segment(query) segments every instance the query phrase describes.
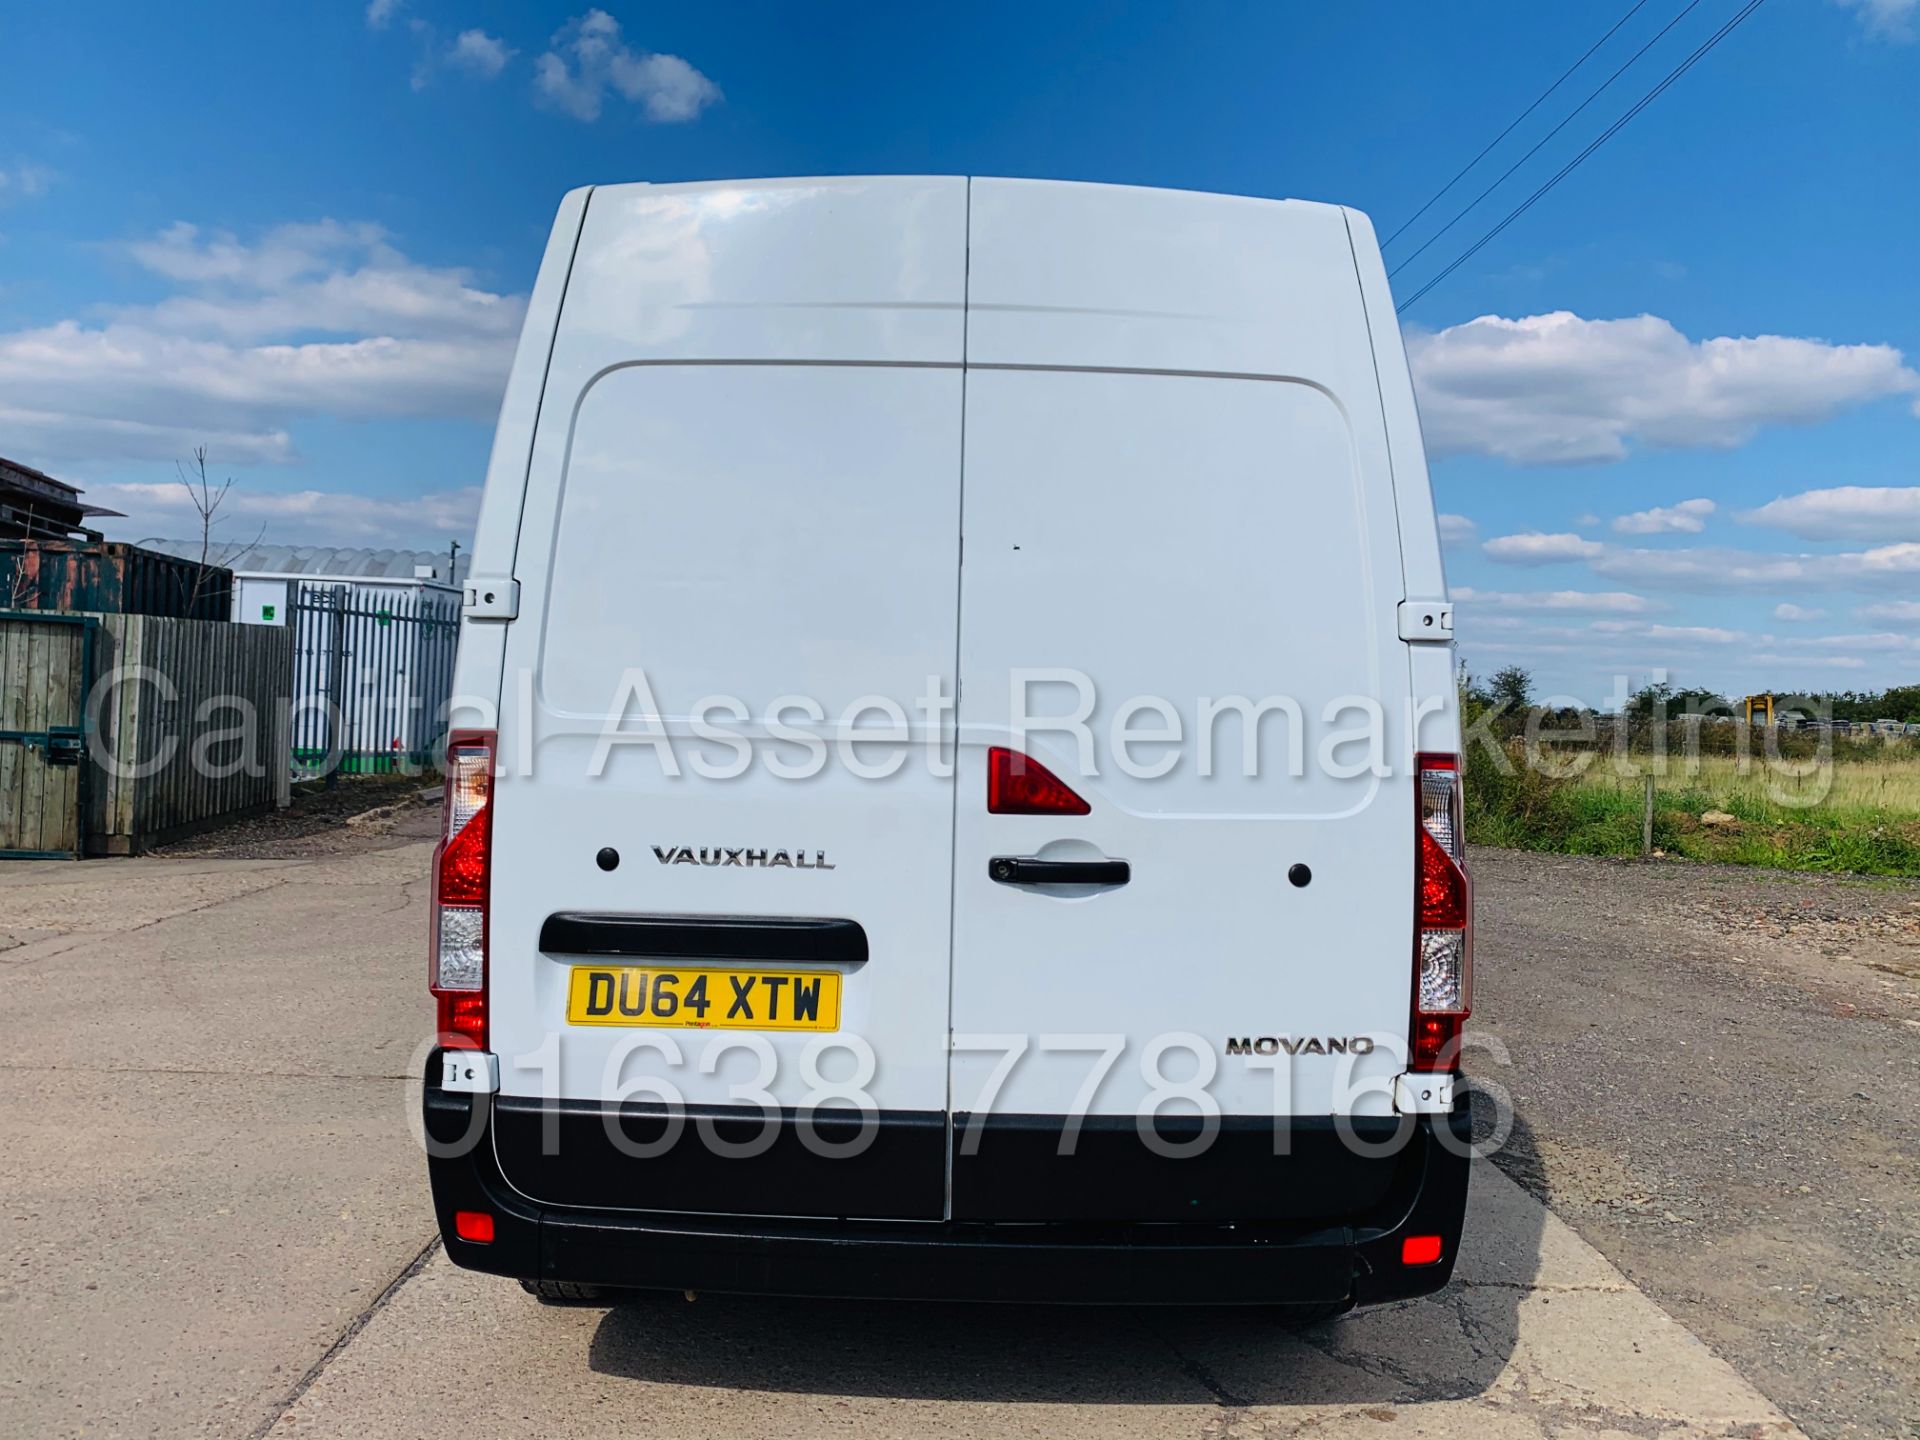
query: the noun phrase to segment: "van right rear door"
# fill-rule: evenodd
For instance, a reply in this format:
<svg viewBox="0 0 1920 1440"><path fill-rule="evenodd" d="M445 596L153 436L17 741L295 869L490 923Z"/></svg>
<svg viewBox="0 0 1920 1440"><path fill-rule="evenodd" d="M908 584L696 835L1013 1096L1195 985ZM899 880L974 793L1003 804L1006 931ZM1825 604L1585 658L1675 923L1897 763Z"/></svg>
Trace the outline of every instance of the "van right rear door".
<svg viewBox="0 0 1920 1440"><path fill-rule="evenodd" d="M1315 1195L1266 1182L1277 1136L1336 1115L1391 1115L1390 1077L1402 1068L1411 986L1413 789L1396 742L1410 678L1395 611L1403 595L1394 498L1364 312L1342 212L1331 207L1100 187L980 180L972 183L954 888L952 1213L957 1219L1250 1219L1312 1216ZM992 814L987 771L996 746L1031 755L1086 801L1086 814ZM1323 748L1333 731L1366 728L1373 713L1380 742ZM1336 1188L1348 1210L1387 1170ZM1157 1117L1162 1146L1141 1141L1140 1116ZM1108 865L1106 872L1049 872L1056 861ZM1329 1149L1320 1181L1354 1158ZM1049 873L1106 875L1089 883L1052 883Z"/></svg>

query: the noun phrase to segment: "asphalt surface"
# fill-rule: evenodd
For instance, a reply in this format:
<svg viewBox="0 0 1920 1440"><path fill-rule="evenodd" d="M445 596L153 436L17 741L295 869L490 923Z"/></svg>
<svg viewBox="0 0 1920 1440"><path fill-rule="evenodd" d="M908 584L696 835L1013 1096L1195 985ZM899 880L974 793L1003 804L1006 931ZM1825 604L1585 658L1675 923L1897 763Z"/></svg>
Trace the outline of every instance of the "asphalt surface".
<svg viewBox="0 0 1920 1440"><path fill-rule="evenodd" d="M244 855L0 868L0 1014L8 1018L0 1135L0 1435L885 1434L1525 1436L1765 1436L1807 1434L1911 1438L1915 1433L1913 1083L1913 888L1797 885L1748 874L1481 856L1480 1014L1514 1059L1490 1070L1519 1096L1520 1124L1498 1171L1480 1175L1457 1282L1440 1296L1294 1334L1247 1313L1008 1310L673 1298L577 1309L540 1306L510 1284L456 1270L436 1250L406 1093L423 1033L424 825L405 812L342 843Z"/></svg>
<svg viewBox="0 0 1920 1440"><path fill-rule="evenodd" d="M1481 911L1476 953L1476 1025L1508 1046L1508 1066L1476 1053L1471 1069L1511 1088L1520 1126L1498 1162L1816 1437L1907 1440L1920 1435L1920 885L1669 863L1619 862L1489 851L1472 856Z"/></svg>

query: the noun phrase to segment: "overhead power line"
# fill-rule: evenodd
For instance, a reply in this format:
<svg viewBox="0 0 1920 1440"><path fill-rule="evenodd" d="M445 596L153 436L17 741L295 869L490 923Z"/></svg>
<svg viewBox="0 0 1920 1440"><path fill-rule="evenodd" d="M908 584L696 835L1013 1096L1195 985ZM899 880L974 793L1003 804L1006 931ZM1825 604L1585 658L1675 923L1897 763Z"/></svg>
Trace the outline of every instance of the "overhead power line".
<svg viewBox="0 0 1920 1440"><path fill-rule="evenodd" d="M1390 235L1382 243L1383 248L1390 245L1471 171L1521 123L1525 120L1646 4L1648 0L1635 0L1634 4L1596 41L1544 91L1444 185Z"/></svg>
<svg viewBox="0 0 1920 1440"><path fill-rule="evenodd" d="M1748 0L1747 4L1626 112L1502 220L1406 300L1396 307L1396 313L1403 313L1504 230L1605 143L1760 7L1764 0Z"/></svg>
<svg viewBox="0 0 1920 1440"><path fill-rule="evenodd" d="M1397 274L1458 223L1555 137L1695 8L1702 0L1690 0L1681 10L1566 116L1468 204L1417 248L1391 269L1390 276Z"/></svg>

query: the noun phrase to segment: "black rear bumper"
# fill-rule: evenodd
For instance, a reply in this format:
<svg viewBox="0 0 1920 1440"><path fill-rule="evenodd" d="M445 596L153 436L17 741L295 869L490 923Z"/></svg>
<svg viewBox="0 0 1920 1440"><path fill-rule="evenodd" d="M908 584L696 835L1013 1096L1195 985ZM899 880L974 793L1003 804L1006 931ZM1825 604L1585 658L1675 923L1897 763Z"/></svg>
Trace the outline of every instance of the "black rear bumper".
<svg viewBox="0 0 1920 1440"><path fill-rule="evenodd" d="M526 1280L555 1280L612 1287L725 1291L772 1295L1092 1303L1369 1305L1433 1292L1451 1275L1464 1217L1469 1165L1468 1110L1410 1121L1392 1155L1359 1172L1326 1164L1330 1126L1296 1121L1289 1154L1264 1161L1275 1168L1236 1184L1312 1186L1317 1196L1311 1219L1135 1223L1111 1219L1048 1219L1026 1222L720 1217L537 1202L510 1185L500 1167L492 1098L441 1091L430 1084L424 1100L433 1198L449 1257L464 1267ZM472 1243L456 1233L455 1212L477 1211L493 1217L492 1242ZM1441 1258L1433 1264L1403 1264L1402 1241L1415 1235L1441 1237ZM1125 1195L1125 1175L1106 1162L1111 1182ZM1142 1171L1143 1192L1165 1181ZM670 1166L672 1156L631 1163Z"/></svg>

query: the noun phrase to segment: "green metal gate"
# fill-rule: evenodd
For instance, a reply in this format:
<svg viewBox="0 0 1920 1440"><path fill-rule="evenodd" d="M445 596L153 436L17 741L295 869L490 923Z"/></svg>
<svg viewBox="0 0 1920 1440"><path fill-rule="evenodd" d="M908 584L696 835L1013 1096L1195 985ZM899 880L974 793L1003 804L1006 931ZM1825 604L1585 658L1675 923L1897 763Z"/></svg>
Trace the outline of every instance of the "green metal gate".
<svg viewBox="0 0 1920 1440"><path fill-rule="evenodd" d="M81 858L85 848L90 765L87 756L85 709L98 620L95 616L25 611L0 611L0 858Z"/></svg>

